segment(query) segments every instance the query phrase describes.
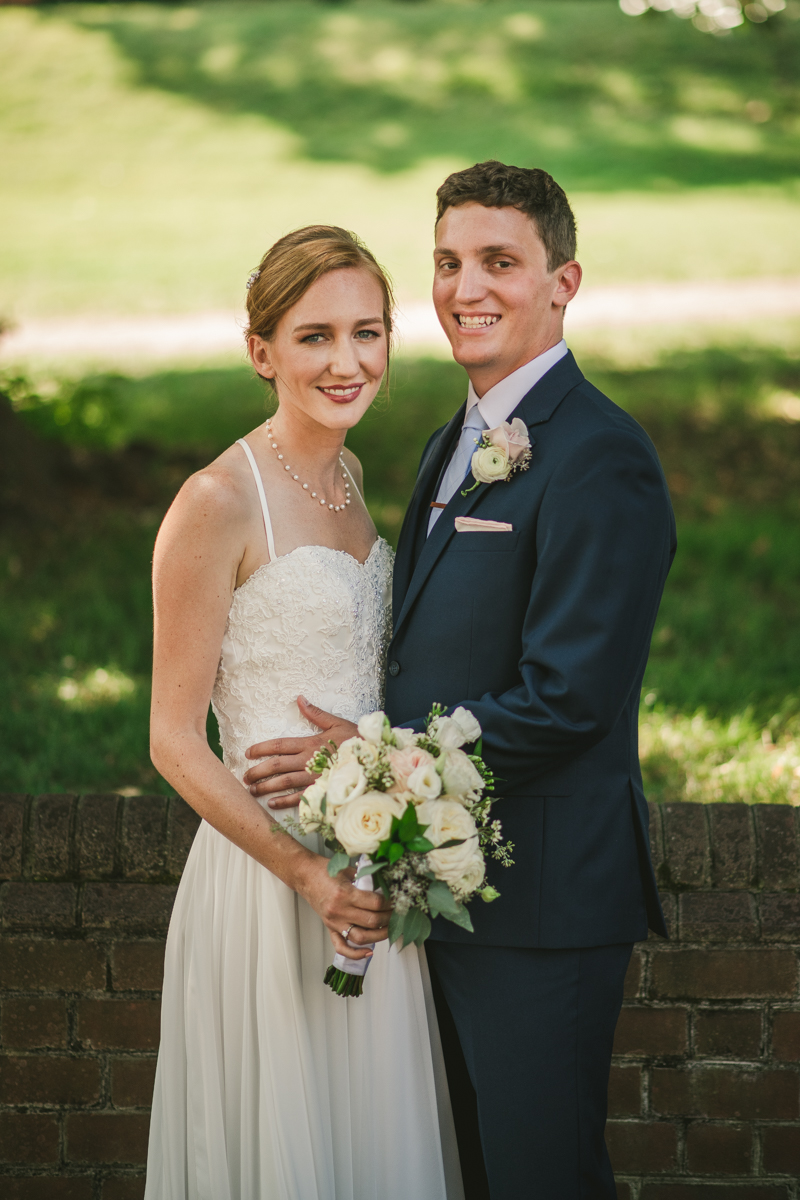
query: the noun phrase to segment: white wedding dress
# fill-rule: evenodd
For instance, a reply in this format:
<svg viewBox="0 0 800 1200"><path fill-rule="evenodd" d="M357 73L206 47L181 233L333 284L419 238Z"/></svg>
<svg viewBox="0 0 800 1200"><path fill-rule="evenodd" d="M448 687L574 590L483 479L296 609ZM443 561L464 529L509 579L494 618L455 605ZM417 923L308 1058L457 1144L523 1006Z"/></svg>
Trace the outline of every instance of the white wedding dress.
<svg viewBox="0 0 800 1200"><path fill-rule="evenodd" d="M379 942L367 973L363 997L340 999L322 981L334 952L323 922L297 894L204 821L199 826L178 891L167 940L160 1044L151 1125L145 1200L464 1200L452 1121L424 954L411 945L401 953ZM379 537L363 565L347 553L311 544L277 557L261 479L248 446L244 443L262 506L270 561L255 571L233 596L213 696L226 765L240 781L248 765L245 748L264 739L312 732L296 708L296 695L352 720L380 707L383 658L389 628L392 551ZM323 851L317 835L302 840L314 850Z"/></svg>

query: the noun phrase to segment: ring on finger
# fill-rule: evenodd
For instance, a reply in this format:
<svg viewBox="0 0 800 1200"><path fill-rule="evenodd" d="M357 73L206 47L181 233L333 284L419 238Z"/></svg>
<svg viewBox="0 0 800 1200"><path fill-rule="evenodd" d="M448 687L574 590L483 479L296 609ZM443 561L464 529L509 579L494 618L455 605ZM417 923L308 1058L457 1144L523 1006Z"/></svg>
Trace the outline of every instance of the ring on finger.
<svg viewBox="0 0 800 1200"><path fill-rule="evenodd" d="M354 922L343 931L341 935L346 942L350 932L354 926Z"/></svg>

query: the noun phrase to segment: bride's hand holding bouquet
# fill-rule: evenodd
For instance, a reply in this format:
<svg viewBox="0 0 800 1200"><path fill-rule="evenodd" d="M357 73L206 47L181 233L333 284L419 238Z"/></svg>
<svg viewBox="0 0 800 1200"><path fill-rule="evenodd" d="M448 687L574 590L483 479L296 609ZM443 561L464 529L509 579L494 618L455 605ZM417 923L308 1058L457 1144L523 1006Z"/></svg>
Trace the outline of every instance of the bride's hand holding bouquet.
<svg viewBox="0 0 800 1200"><path fill-rule="evenodd" d="M296 825L302 833L319 832L333 854L327 869L332 878L350 866L351 858L358 858L355 887L380 890L392 907L388 928L389 942L421 945L431 932L431 919L439 915L471 931L473 926L465 903L478 894L488 903L499 894L485 883L485 853L510 866L511 846L502 844L500 822L490 818L493 777L480 756L480 725L468 710L458 707L449 717L438 704L432 710L424 733L392 727L383 712L368 713L358 724L358 733L337 747L323 747L311 758L308 768L320 777L302 794ZM349 959L337 954L325 980L340 995L360 995L369 958ZM461 746L477 742L475 754L466 754Z"/></svg>

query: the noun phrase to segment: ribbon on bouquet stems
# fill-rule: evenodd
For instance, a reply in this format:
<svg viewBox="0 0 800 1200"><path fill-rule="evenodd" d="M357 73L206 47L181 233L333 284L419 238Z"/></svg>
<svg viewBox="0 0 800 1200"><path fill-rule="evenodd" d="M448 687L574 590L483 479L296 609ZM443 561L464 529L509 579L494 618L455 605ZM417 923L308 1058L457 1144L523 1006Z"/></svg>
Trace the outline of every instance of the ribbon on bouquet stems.
<svg viewBox="0 0 800 1200"><path fill-rule="evenodd" d="M360 959L351 959L337 953L334 957L332 966L328 968L324 980L334 992L342 996L360 996L363 991L363 980L371 960L371 956ZM366 875L355 880L354 885L360 891L374 891L372 875ZM368 856L362 854L357 861L356 874L371 862ZM347 945L353 948L364 949L374 949L374 943L370 946L361 946L347 939Z"/></svg>

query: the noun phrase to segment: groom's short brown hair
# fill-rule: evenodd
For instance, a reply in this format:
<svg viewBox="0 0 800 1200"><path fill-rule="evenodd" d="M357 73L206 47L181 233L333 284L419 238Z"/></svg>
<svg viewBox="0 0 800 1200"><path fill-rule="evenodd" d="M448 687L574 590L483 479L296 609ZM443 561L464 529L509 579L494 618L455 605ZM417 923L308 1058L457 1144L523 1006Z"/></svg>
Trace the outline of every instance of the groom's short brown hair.
<svg viewBox="0 0 800 1200"><path fill-rule="evenodd" d="M514 207L529 216L534 223L547 252L548 270L552 271L576 257L576 226L574 216L565 193L549 173L539 168L527 169L491 160L451 174L437 190L437 224L447 209L474 201L486 207Z"/></svg>

